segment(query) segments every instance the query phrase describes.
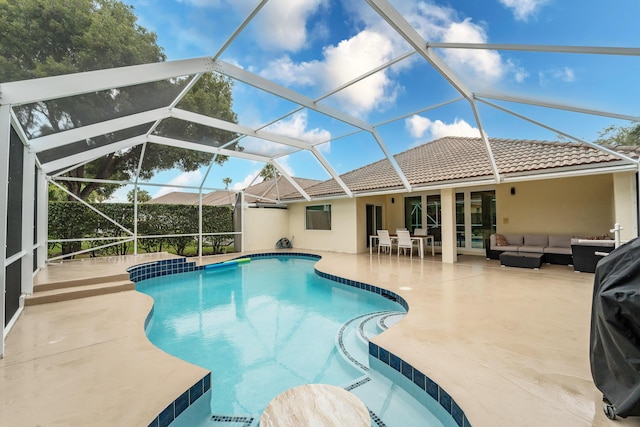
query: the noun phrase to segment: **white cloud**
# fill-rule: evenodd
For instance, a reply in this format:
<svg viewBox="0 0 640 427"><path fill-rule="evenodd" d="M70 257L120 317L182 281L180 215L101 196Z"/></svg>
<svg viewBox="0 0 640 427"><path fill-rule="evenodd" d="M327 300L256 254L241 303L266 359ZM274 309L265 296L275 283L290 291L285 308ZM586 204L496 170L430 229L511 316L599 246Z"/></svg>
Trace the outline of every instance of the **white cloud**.
<svg viewBox="0 0 640 427"><path fill-rule="evenodd" d="M288 85L292 85L309 86L313 85L320 72L323 65L317 61L294 63L289 55L285 55L270 62L260 73L263 77L275 80Z"/></svg>
<svg viewBox="0 0 640 427"><path fill-rule="evenodd" d="M262 139L251 137L246 137L241 140L241 145L246 153L255 154L271 158L281 156L291 152L295 148L282 144Z"/></svg>
<svg viewBox="0 0 640 427"><path fill-rule="evenodd" d="M295 176L295 173L289 162L289 158L287 157L282 157L278 159L277 158L276 163L290 176Z"/></svg>
<svg viewBox="0 0 640 427"><path fill-rule="evenodd" d="M522 21L527 21L529 17L535 15L549 0L499 0L501 4L508 8L512 10L516 19Z"/></svg>
<svg viewBox="0 0 640 427"><path fill-rule="evenodd" d="M235 183L232 187L233 190L242 190L246 188L250 185L254 185L259 183L263 181L263 178L259 176L260 173L264 167L264 165L250 173L240 182ZM290 165L287 157L283 157L276 160L278 164L285 172L291 176L295 176L293 168Z"/></svg>
<svg viewBox="0 0 640 427"><path fill-rule="evenodd" d="M573 83L576 79L574 70L568 67L563 67L554 69L539 71L538 74L539 82L540 86L546 86L550 80L555 80L560 81L566 83Z"/></svg>
<svg viewBox="0 0 640 427"><path fill-rule="evenodd" d="M461 19L455 9L437 5L422 1L408 0L394 4L402 14L427 42L448 42L489 43L489 38L486 28L469 18ZM490 86L510 75L520 84L528 75L527 71L510 60L505 60L497 51L474 49L444 49L437 52L454 72L465 77L464 81L469 81L480 87L484 85ZM372 19L364 13L365 19ZM388 34L393 39L394 35ZM412 60L417 60L415 55Z"/></svg>
<svg viewBox="0 0 640 427"><path fill-rule="evenodd" d="M456 118L453 123L445 123L440 120L433 121L428 118L417 115L414 115L405 120L406 127L413 138L418 139L425 138L428 140L435 140L443 137L450 136L479 137L480 135L478 128L472 126L464 120Z"/></svg>
<svg viewBox="0 0 640 427"><path fill-rule="evenodd" d="M392 59L394 47L390 40L382 34L371 30L364 30L351 39L342 41L336 46L331 46L325 49L324 53L326 70L323 74L325 88L334 88L351 80ZM393 102L396 97L396 86L391 79L387 69L376 73L337 93L334 97L340 100L343 107L353 112L357 115L363 115L374 109Z"/></svg>
<svg viewBox="0 0 640 427"><path fill-rule="evenodd" d="M167 185L193 186L199 186L202 181L202 175L199 169L191 172L184 172L172 179ZM175 191L184 191L184 189L167 186L161 188L153 197L158 197L169 193Z"/></svg>
<svg viewBox="0 0 640 427"><path fill-rule="evenodd" d="M501 57L499 53L495 51L474 49L475 50L447 49L442 54L445 60L455 71L472 76L484 81L494 82L500 80L508 72L508 67ZM460 22L450 22L443 34L442 41L448 42L486 43L488 38L483 28L471 22L470 18Z"/></svg>
<svg viewBox="0 0 640 427"><path fill-rule="evenodd" d="M237 182L231 186L233 190L243 190L251 184L256 184L262 182L262 178L260 177L256 178L259 174L262 168L254 171L246 176L241 182Z"/></svg>
<svg viewBox="0 0 640 427"><path fill-rule="evenodd" d="M280 135L302 140L313 144L326 141L331 138L331 133L324 129L319 128L307 129L308 119L307 111L302 111L293 115L289 118L275 123L264 130Z"/></svg>
<svg viewBox="0 0 640 427"><path fill-rule="evenodd" d="M283 49L287 51L294 52L299 50L305 46L308 40L307 19L311 17L320 7L326 3L326 0L298 0L294 1L286 0L271 0L263 8L257 16L255 21L256 31L256 42L264 47L268 48Z"/></svg>
<svg viewBox="0 0 640 427"><path fill-rule="evenodd" d="M316 85L326 92L335 88L407 51L409 46L392 29L367 7L353 5L347 7L357 18L365 29L356 35L337 44L325 47L322 58L305 62L295 62L287 55L271 62L261 73L264 77L276 80L288 85L308 86ZM488 43L488 36L484 28L469 19L460 19L454 9L439 6L425 2L406 1L395 5L416 30L428 41ZM415 54L412 58L379 72L332 96L341 103L341 107L350 111L355 115L364 116L374 109L381 109L394 102L400 87L394 80L394 74L401 72L419 59ZM522 82L528 75L527 71L509 61L505 61L497 51L481 50L446 49L438 52L454 72L474 81L478 85L492 85L511 73L516 82Z"/></svg>
<svg viewBox="0 0 640 427"><path fill-rule="evenodd" d="M564 68L553 70L551 75L555 78L564 82L570 83L575 81L575 76L574 71L570 68L566 67L562 67Z"/></svg>
<svg viewBox="0 0 640 427"><path fill-rule="evenodd" d="M522 67L518 65L513 61L509 60L507 61L509 69L512 71L514 79L517 83L521 83L529 77L529 72L525 69Z"/></svg>
<svg viewBox="0 0 640 427"><path fill-rule="evenodd" d="M324 142L331 138L331 133L324 129L319 128L307 129L308 124L306 111L302 111L293 115L289 118L275 123L265 129L266 132L300 140L313 144ZM282 156L284 154L289 153L296 149L287 145L255 138L248 137L242 140L242 144L246 152L262 155L271 158ZM323 144L323 150L328 151L330 144Z"/></svg>
<svg viewBox="0 0 640 427"><path fill-rule="evenodd" d="M304 86L316 85L326 92L346 83L391 59L395 49L391 40L381 33L370 30L364 30L352 38L341 41L338 45L325 47L322 60L295 63L287 55L271 62L261 73L263 77L279 81L285 84ZM378 108L395 100L396 94L396 86L390 77L390 70L383 70L335 94L332 98L338 99L344 108L350 111L355 115L364 115L373 109Z"/></svg>

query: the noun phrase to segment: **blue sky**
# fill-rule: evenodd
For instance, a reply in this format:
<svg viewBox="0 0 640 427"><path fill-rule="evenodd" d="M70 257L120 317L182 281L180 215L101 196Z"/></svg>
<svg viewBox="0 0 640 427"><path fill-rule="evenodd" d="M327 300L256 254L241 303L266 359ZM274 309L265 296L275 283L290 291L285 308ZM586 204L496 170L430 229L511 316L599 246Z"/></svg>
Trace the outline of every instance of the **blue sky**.
<svg viewBox="0 0 640 427"><path fill-rule="evenodd" d="M221 54L222 59L315 99L355 77L410 50L408 45L361 0L271 0L233 43ZM519 44L636 47L640 44L640 2L629 0L606 2L587 0L466 0L434 1L396 0L390 1L427 41ZM640 57L502 51L450 50L437 51L445 62L473 92L491 92L579 106L638 117ZM396 118L402 118L377 129L391 154L448 135L478 135L477 123L467 101L462 100L419 114L410 113L456 99L459 95L421 56L415 55L321 102L377 125ZM257 2L253 0L124 0L132 5L141 25L157 34L168 60L215 55ZM317 147L339 174L384 158L384 154L370 134L356 131L353 127L305 109L273 125L268 130L312 142L329 141ZM593 141L608 124L629 125L616 119L497 101L495 103L581 139ZM293 110L295 105L238 82L234 89L234 109L242 125L259 127ZM558 135L481 103L478 110L485 131L491 137L555 140ZM230 176L234 188L246 186L264 165L241 160L230 160L223 168L214 167L207 178L206 187L223 187L222 179ZM330 177L310 153L298 153L277 160L294 176L321 179ZM156 175L154 182L199 185L206 170L183 174L175 170ZM245 139L242 143L247 153L267 153L274 148L270 143ZM147 187L152 196L169 190Z"/></svg>

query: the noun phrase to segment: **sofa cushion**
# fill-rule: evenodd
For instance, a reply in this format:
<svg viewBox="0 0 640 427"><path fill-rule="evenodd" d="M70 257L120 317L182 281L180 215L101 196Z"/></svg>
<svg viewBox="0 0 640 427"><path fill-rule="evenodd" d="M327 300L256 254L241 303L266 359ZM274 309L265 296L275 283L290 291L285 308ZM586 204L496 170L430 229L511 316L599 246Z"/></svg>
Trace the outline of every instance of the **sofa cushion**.
<svg viewBox="0 0 640 427"><path fill-rule="evenodd" d="M518 252L520 246L510 245L508 246L496 246L492 249L502 252Z"/></svg>
<svg viewBox="0 0 640 427"><path fill-rule="evenodd" d="M519 234L504 234L504 236L507 240L510 246L522 246L523 244L523 235Z"/></svg>
<svg viewBox="0 0 640 427"><path fill-rule="evenodd" d="M553 235L549 235L548 241L549 240L548 246L550 247L559 248L570 248L572 239L571 236Z"/></svg>
<svg viewBox="0 0 640 427"><path fill-rule="evenodd" d="M572 251L571 247L546 247L543 252L545 253L556 254L571 255Z"/></svg>
<svg viewBox="0 0 640 427"><path fill-rule="evenodd" d="M520 246L518 249L519 252L534 253L543 253L545 247L543 246Z"/></svg>
<svg viewBox="0 0 640 427"><path fill-rule="evenodd" d="M536 234L524 234L524 246L531 246L544 247L548 246L548 235Z"/></svg>

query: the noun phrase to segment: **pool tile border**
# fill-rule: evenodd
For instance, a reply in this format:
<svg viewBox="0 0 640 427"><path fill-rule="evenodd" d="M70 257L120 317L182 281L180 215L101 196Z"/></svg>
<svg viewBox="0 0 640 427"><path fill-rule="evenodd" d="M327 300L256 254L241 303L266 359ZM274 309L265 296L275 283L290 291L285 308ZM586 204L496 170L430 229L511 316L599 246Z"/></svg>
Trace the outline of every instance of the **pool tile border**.
<svg viewBox="0 0 640 427"><path fill-rule="evenodd" d="M410 309L405 299L394 292L379 287L354 280L348 279L338 276L329 274L322 272L315 268L315 273L324 278L343 284L378 294L399 304L407 311Z"/></svg>
<svg viewBox="0 0 640 427"><path fill-rule="evenodd" d="M428 394L439 403L452 417L459 427L472 427L464 412L451 396L441 387L427 376L396 355L381 347L369 341L369 355L376 358L400 373L408 379L422 391ZM136 282L155 277L192 271L203 270L205 266L196 266L196 262L186 262L186 258L175 258L137 265L129 268L130 280ZM210 389L211 379L210 372L168 406L150 423L148 427L166 427L191 404ZM321 277L349 286L378 294L399 304L408 312L409 306L405 299L394 292L372 285L338 276L325 273L314 268L315 273ZM268 252L264 253L251 254L235 258L268 258L282 256L321 259L319 255L297 252ZM145 321L145 328L152 315L153 308ZM185 396L189 394L188 403L185 407ZM197 384L202 384L200 389Z"/></svg>
<svg viewBox="0 0 640 427"><path fill-rule="evenodd" d="M451 396L441 387L427 376L402 359L385 349L369 341L369 355L379 360L392 368L401 374L413 383L419 390L428 394L446 410L452 417L459 427L472 427L464 412Z"/></svg>
<svg viewBox="0 0 640 427"><path fill-rule="evenodd" d="M149 425L149 427L167 427L183 412L197 400L208 392L211 387L211 374L210 372L183 393L165 408Z"/></svg>
<svg viewBox="0 0 640 427"><path fill-rule="evenodd" d="M127 269L131 281L136 282L155 277L194 271L203 269L203 266L196 266L195 261L187 262L185 258L172 258L174 259L169 259L136 265Z"/></svg>
<svg viewBox="0 0 640 427"><path fill-rule="evenodd" d="M381 347L369 341L369 355L376 358L400 373L411 381L422 391L427 393L441 405L452 417L459 427L472 427L466 416L460 407L448 393L441 387L424 374L396 355ZM315 269L316 273L324 278L371 292L375 293L399 303L405 310L409 311L409 307L406 301L399 295L391 291L361 282L325 273ZM413 378L417 376L417 380Z"/></svg>

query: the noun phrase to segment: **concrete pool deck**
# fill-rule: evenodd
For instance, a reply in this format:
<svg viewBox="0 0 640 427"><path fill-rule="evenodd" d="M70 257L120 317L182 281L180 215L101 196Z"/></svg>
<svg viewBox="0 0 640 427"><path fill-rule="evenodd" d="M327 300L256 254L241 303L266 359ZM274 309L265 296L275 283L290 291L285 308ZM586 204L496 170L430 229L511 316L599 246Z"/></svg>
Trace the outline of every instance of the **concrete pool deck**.
<svg viewBox="0 0 640 427"><path fill-rule="evenodd" d="M323 256L317 265L319 271L386 288L404 297L410 308L408 316L372 341L397 355L433 379L457 401L473 426L640 426L640 417L609 421L602 412L601 395L592 382L589 363L589 334L593 273L576 273L568 266L543 265L540 270L500 267L498 261L486 261L483 257L459 256L456 264L441 264L439 257L415 258L365 254L351 255L298 250ZM151 298L135 291L124 292L26 307L5 341L5 357L0 360L0 424L10 426L63 425L146 426L169 404L207 372L160 351L145 338L144 321L153 304ZM36 282L100 276L124 271L128 266L148 261L141 256L52 264L38 274ZM232 254L223 257L203 258L203 263L217 262L239 256Z"/></svg>

